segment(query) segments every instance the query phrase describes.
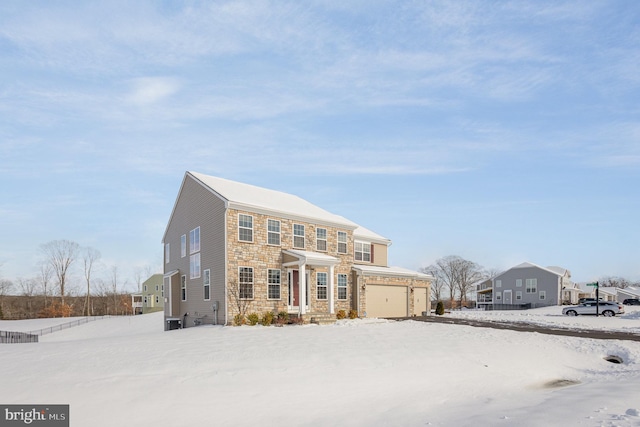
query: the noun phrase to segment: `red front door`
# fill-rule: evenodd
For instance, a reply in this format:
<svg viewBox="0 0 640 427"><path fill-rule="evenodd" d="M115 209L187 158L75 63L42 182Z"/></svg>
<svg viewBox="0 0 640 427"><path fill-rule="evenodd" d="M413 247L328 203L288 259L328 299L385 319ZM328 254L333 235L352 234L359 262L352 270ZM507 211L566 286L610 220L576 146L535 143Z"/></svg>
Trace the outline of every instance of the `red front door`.
<svg viewBox="0 0 640 427"><path fill-rule="evenodd" d="M299 306L299 271L295 269L292 273L292 306Z"/></svg>

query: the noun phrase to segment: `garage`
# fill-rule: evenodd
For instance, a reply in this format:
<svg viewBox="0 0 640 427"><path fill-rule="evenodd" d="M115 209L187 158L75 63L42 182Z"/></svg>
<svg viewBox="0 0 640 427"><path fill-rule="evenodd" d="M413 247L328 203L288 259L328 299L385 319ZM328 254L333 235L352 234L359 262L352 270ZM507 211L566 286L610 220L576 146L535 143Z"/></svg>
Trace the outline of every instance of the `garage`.
<svg viewBox="0 0 640 427"><path fill-rule="evenodd" d="M404 317L408 315L408 291L406 286L372 285L366 285L366 309L367 317Z"/></svg>

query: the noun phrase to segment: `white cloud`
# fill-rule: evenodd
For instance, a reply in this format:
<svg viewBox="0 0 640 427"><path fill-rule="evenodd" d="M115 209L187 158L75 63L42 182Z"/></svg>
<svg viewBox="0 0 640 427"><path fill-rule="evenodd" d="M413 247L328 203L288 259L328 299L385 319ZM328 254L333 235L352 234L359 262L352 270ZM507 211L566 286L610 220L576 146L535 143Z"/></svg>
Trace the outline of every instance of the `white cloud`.
<svg viewBox="0 0 640 427"><path fill-rule="evenodd" d="M176 93L180 89L181 85L178 79L163 77L145 77L132 80L132 92L126 97L129 102L139 105L147 105L156 103Z"/></svg>

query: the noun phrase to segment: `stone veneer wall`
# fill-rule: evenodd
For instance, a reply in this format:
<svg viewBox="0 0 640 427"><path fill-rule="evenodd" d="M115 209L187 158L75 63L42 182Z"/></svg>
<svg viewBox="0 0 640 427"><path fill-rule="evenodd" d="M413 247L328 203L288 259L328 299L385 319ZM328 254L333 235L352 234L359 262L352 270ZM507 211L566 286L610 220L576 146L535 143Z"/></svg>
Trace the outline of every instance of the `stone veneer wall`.
<svg viewBox="0 0 640 427"><path fill-rule="evenodd" d="M246 313L262 313L272 311L276 313L287 310L289 295L287 269L282 266L283 260L282 250L295 249L321 253L338 258L341 262L334 267L334 302L335 312L342 309L348 312L352 304L352 277L350 273L353 262L353 233L349 230L248 212L229 209L227 215L227 270L228 286L238 286L238 267L252 267L254 274L254 297ZM316 300L316 272L329 272L327 267L307 265L310 283L309 313L329 313L328 300ZM238 214L252 215L253 219L253 243L238 241ZM268 269L281 269L281 296L279 300L268 299ZM267 219L279 220L281 225L280 235L282 243L278 246L267 244ZM293 224L305 225L305 248L293 248ZM327 229L327 251L316 251L316 227ZM347 274L347 300L338 300L337 274ZM347 254L337 254L337 231L347 232ZM229 305L228 322L233 322L233 318L239 312L237 302L233 295L229 295Z"/></svg>
<svg viewBox="0 0 640 427"><path fill-rule="evenodd" d="M382 285L407 286L417 288L427 288L427 312L430 312L431 306L430 281L426 279L417 279L409 277L395 276L397 277L368 275L361 275L359 285L361 288L359 298L360 307L358 311L359 315L367 311L366 300L366 285ZM414 313L414 302L413 293L409 292L409 313L413 313L416 315L421 315L421 313ZM365 290L362 290L362 286L365 286ZM354 278L353 281L358 280ZM354 277L357 277L354 273Z"/></svg>

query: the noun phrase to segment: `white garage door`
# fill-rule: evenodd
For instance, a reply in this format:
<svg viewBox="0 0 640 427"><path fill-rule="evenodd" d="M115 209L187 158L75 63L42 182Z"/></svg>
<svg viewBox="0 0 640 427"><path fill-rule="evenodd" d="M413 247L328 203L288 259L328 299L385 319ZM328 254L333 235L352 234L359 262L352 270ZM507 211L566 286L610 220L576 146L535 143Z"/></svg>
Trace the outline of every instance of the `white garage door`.
<svg viewBox="0 0 640 427"><path fill-rule="evenodd" d="M367 317L404 317L408 315L408 310L407 287L403 286L373 285L366 285L366 307Z"/></svg>
<svg viewBox="0 0 640 427"><path fill-rule="evenodd" d="M418 316L422 316L422 312L427 312L427 288L419 288L415 287L414 290L414 315Z"/></svg>

